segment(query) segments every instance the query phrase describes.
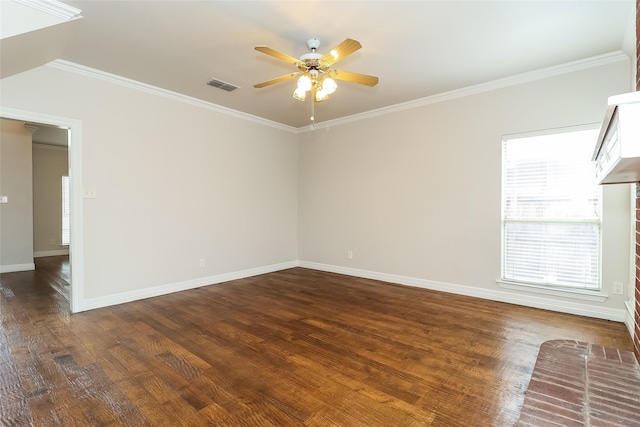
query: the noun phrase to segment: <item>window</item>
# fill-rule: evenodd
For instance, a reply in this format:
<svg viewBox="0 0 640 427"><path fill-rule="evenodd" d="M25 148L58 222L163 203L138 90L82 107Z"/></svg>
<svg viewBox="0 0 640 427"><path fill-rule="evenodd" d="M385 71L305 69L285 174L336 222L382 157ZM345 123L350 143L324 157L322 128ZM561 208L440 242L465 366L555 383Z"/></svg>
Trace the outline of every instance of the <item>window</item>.
<svg viewBox="0 0 640 427"><path fill-rule="evenodd" d="M589 161L598 135L598 129L591 129L503 140L502 201L502 281L555 287L600 290L600 279L601 187L596 184L594 162Z"/></svg>
<svg viewBox="0 0 640 427"><path fill-rule="evenodd" d="M62 176L62 237L61 239L62 245L70 245L70 232L69 209L69 176Z"/></svg>

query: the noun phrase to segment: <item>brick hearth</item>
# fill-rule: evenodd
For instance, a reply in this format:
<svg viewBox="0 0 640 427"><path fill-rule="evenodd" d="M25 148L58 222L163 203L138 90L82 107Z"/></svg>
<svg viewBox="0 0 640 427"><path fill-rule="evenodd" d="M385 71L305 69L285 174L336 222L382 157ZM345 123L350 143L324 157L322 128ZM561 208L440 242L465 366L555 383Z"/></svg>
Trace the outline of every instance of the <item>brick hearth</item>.
<svg viewBox="0 0 640 427"><path fill-rule="evenodd" d="M554 425L569 426L615 426L640 427L640 368L632 352L609 348L584 342L564 340L553 340L542 344L526 394L518 426L550 426Z"/></svg>

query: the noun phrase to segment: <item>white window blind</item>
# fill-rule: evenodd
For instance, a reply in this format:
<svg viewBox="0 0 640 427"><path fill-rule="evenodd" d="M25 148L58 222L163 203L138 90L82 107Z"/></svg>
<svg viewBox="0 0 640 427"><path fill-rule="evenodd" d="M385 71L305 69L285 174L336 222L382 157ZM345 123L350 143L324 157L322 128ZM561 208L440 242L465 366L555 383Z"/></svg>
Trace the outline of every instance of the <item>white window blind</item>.
<svg viewBox="0 0 640 427"><path fill-rule="evenodd" d="M503 140L503 209L502 280L530 284L589 289L600 289L600 271L601 187L596 184L594 163L589 160L599 131L595 129Z"/></svg>
<svg viewBox="0 0 640 427"><path fill-rule="evenodd" d="M62 237L61 239L62 245L70 245L70 232L69 209L69 176L62 176Z"/></svg>

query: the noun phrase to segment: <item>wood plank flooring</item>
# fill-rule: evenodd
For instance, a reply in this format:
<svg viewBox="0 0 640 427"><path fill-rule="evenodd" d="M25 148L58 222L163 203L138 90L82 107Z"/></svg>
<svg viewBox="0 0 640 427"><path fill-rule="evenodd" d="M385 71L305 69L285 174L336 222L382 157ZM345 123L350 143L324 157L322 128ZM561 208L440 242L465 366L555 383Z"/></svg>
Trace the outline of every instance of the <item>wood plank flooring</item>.
<svg viewBox="0 0 640 427"><path fill-rule="evenodd" d="M68 301L48 283L57 275L55 263L43 264L35 271L0 275L0 426L467 426L515 426L541 343L554 339L578 340L631 351L631 338L622 324L298 268L72 315L68 311Z"/></svg>

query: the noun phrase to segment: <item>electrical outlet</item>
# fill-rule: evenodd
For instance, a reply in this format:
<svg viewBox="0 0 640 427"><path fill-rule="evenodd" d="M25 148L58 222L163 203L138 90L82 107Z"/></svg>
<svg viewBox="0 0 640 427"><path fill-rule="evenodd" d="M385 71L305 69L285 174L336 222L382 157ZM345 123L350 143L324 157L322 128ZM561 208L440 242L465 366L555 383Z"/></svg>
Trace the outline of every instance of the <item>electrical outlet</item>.
<svg viewBox="0 0 640 427"><path fill-rule="evenodd" d="M621 282L613 282L613 284L612 293L616 295L623 295L623 283Z"/></svg>
<svg viewBox="0 0 640 427"><path fill-rule="evenodd" d="M353 253L352 251L348 251L347 255L348 257L348 259L353 259Z"/></svg>
<svg viewBox="0 0 640 427"><path fill-rule="evenodd" d="M51 245L54 245L55 243L55 239L51 239L50 242Z"/></svg>
<svg viewBox="0 0 640 427"><path fill-rule="evenodd" d="M203 258L202 257L199 261L199 267L203 268L204 266L205 268L205 259Z"/></svg>

